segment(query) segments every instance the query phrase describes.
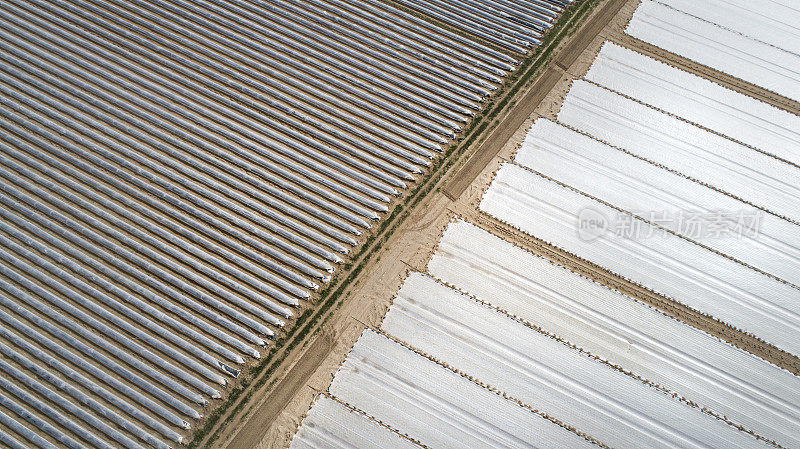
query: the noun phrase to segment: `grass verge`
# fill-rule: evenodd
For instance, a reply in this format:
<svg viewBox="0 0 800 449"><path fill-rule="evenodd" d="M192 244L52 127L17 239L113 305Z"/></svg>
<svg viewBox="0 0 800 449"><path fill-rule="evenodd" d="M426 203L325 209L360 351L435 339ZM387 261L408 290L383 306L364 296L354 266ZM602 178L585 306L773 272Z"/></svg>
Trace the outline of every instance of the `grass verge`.
<svg viewBox="0 0 800 449"><path fill-rule="evenodd" d="M191 449L210 446L218 437L223 424L220 419L227 414L230 420L249 402L254 392L263 386L296 346L318 325L322 325L328 319L331 308L341 301L348 286L352 285L374 253L378 251L419 202L434 188L456 162L513 103L516 95L530 84L552 58L553 53L564 38L571 35L601 0L586 0L568 7L544 39L542 44L523 60L517 70L508 77L505 86L469 124L459 137L451 145L451 149L434 162L427 176L408 193L403 201L397 204L371 235L367 237L356 252L327 287L321 291L315 307L310 307L294 320L293 324L282 336L275 340L273 346L261 361L242 374L239 384L232 389L227 399L208 416L203 425L195 431L187 447Z"/></svg>

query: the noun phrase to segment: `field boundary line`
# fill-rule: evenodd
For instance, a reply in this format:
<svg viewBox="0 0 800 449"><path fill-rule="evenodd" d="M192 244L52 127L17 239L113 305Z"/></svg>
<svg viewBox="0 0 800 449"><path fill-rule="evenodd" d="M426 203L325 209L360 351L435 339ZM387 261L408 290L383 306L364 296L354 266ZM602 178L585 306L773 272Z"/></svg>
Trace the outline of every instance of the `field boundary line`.
<svg viewBox="0 0 800 449"><path fill-rule="evenodd" d="M662 393L701 411L739 430L751 435L755 438L766 442L778 448L785 449L782 445L736 423L730 420L724 415L718 413L689 399L670 389L634 373L574 344L568 340L546 330L542 327L534 324L523 318L517 316L502 308L475 296L428 273L424 274L438 283L454 290L482 305L506 316L532 330L584 355L628 376L637 380ZM534 254L522 248L531 255L542 258L539 254ZM569 269L558 264L554 264L560 268ZM544 259L552 263L550 259Z"/></svg>
<svg viewBox="0 0 800 449"><path fill-rule="evenodd" d="M211 447L225 429L223 424L237 418L246 426L251 409L240 415L247 406L253 407L252 396L266 385L268 389L281 380L286 371L273 378L275 373L297 354L294 348L308 343L308 337L315 334L347 296L352 285L375 253L379 252L390 236L397 230L418 204L454 170L453 164L469 152L472 143L485 133L491 121L496 119L511 100L519 95L518 91L549 59L551 52L555 51L565 36L567 25L574 26L592 12L594 7L603 0L585 0L565 10L545 40L509 77L502 89L495 93L485 108L472 119L464 130L449 146L442 156L436 159L425 176L405 194L405 198L397 203L341 268L330 283L318 295L311 305L300 314L286 333L276 340L268 354L246 372L243 380L233 388L225 403L213 411L192 436L187 448ZM225 444L232 443L241 428L228 435ZM623 3L628 0L604 0L610 2ZM523 76L521 70L527 70Z"/></svg>
<svg viewBox="0 0 800 449"><path fill-rule="evenodd" d="M611 449L610 447L591 436L541 410L537 409L523 401L515 397L508 394L504 391L483 382L467 373L462 371L446 362L435 357L408 343L403 340L388 333L379 328L369 327L369 330L385 337L393 342L438 365L497 395L524 408L537 415L583 438L590 443L597 445L605 449Z"/></svg>
<svg viewBox="0 0 800 449"><path fill-rule="evenodd" d="M643 285L625 278L605 268L557 246L526 233L498 218L481 211L469 220L482 228L534 254L540 255L584 277L651 306L668 316L678 320L731 344L795 375L800 375L800 358L767 342L752 334L739 329L710 315L690 307L672 298L662 295Z"/></svg>

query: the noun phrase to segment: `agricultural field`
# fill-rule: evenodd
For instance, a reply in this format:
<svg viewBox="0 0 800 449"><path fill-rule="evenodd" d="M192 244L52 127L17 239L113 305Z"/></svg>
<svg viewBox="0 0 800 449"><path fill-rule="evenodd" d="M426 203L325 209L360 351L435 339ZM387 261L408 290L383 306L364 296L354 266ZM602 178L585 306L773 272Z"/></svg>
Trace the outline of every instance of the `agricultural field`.
<svg viewBox="0 0 800 449"><path fill-rule="evenodd" d="M410 272L377 330L366 330L348 355L327 392L319 397L310 415L311 429L302 426L291 447L309 447L349 437L330 424L346 419L359 421L353 428L370 428L369 435L390 430L425 447L522 447L556 444L570 447L593 444L609 447L671 446L768 447L779 441L784 448L798 444L796 412L798 377L747 352L506 241L470 223L458 220L448 226L424 273ZM347 404L321 422L317 414L330 413L330 402Z"/></svg>
<svg viewBox="0 0 800 449"><path fill-rule="evenodd" d="M405 1L361 0L166 0L9 0L0 7L0 447L161 449L213 444L211 431L227 427L222 415L259 376L281 363L276 355L312 315L323 313L323 298L329 298L393 215L496 103L499 93L513 98L511 79L530 59L569 2L550 0ZM365 445L387 437L388 429L353 419L352 426L362 426ZM316 415L322 428L346 406L334 401ZM400 437L395 448L415 442Z"/></svg>
<svg viewBox="0 0 800 449"><path fill-rule="evenodd" d="M797 423L784 400L796 403L794 389L800 380L776 367L632 300L523 250L468 223L459 220L448 227L428 267L429 274L411 273L394 299L378 333L366 330L338 372L328 394L360 410L383 425L400 430L426 447L524 447L556 443L571 446L592 443L620 447L725 443L725 447L767 446L733 426L746 423L759 430L746 429L758 435L765 434L795 442ZM503 411L494 402L504 403L512 411ZM774 418L761 422L766 413ZM484 397L474 397L482 388Z"/></svg>
<svg viewBox="0 0 800 449"><path fill-rule="evenodd" d="M602 47L590 69L585 75L585 79L609 90L653 107L673 116L678 117L704 128L715 131L739 143L796 165L800 160L800 151L795 144L800 137L800 120L798 116L724 87L719 84L642 55L608 41ZM565 121L570 107L568 103L564 103L561 119ZM575 100L580 88L576 88L571 100ZM608 98L617 98L610 94Z"/></svg>
<svg viewBox="0 0 800 449"><path fill-rule="evenodd" d="M644 0L630 21L627 32L632 36L699 63L754 84L794 100L800 100L800 74L797 69L800 62L800 56L797 52L797 28L800 12L791 2L782 5L777 2L751 2L741 1L696 3L683 0L661 2Z"/></svg>
<svg viewBox="0 0 800 449"><path fill-rule="evenodd" d="M369 447L376 437L424 448L479 447L797 447L800 443L800 212L800 109L797 102L796 8L774 2L645 0L599 8L587 30L608 10L615 13L575 59L559 54L532 89L545 84L550 92L525 110L527 119L489 155L476 154L442 184L443 195L428 198L427 207L398 243L412 247L386 249L386 271L365 279L361 295L387 299L368 314L349 307L342 315L360 323L345 350L309 380L311 408L292 434L290 447ZM348 434L336 423L348 421L359 432Z"/></svg>

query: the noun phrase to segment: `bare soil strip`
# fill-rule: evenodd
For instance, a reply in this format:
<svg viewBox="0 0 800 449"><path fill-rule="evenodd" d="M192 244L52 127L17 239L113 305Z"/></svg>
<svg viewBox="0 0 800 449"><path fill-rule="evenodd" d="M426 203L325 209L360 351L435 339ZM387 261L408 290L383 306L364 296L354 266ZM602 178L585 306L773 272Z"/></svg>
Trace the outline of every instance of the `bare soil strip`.
<svg viewBox="0 0 800 449"><path fill-rule="evenodd" d="M566 45L538 80L534 83L501 123L495 128L444 190L446 195L452 200L459 198L464 191L518 129L561 78L564 71L574 63L597 35L619 11L624 4L626 0L611 0L600 8L597 12L578 32Z"/></svg>
<svg viewBox="0 0 800 449"><path fill-rule="evenodd" d="M252 449L261 441L275 419L299 389L306 385L307 378L312 374L328 355L334 347L334 340L330 335L323 333L317 335L310 343L308 348L299 358L297 362L287 373L279 383L272 388L263 405L257 409L238 431L227 447L231 449Z"/></svg>
<svg viewBox="0 0 800 449"><path fill-rule="evenodd" d="M693 61L689 59L664 50L656 46L622 33L609 39L614 42L685 71L701 76L734 91L744 94L796 115L800 115L800 102L782 96L763 88Z"/></svg>
<svg viewBox="0 0 800 449"><path fill-rule="evenodd" d="M602 267L539 239L528 235L501 221L484 214L480 214L470 219L473 223L533 253L541 255L585 277L643 302L658 309L667 315L691 325L744 350L760 357L795 374L800 376L800 359L752 335L743 332L674 300L656 293L642 286L626 280Z"/></svg>

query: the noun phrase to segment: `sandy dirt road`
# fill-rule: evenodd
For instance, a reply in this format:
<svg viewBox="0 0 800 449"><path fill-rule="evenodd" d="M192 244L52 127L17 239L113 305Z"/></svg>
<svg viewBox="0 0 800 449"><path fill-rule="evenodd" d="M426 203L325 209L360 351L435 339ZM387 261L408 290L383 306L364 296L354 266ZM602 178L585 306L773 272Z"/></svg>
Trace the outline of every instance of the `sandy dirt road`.
<svg viewBox="0 0 800 449"><path fill-rule="evenodd" d="M359 277L347 289L338 305L321 327L321 332L309 334L302 351L295 351L277 373L274 386L255 393L248 411L224 432L214 446L241 449L286 448L317 392L325 390L352 345L366 327L378 327L395 294L409 270L424 271L442 233L450 221L460 216L532 252L549 258L581 274L657 308L667 314L796 373L800 372L800 360L749 335L744 334L716 320L629 282L591 263L516 230L479 212L476 205L500 163L512 159L534 117L553 116L573 79L586 71L605 38L622 42L622 31L639 0L607 0L600 3L577 32L561 43L553 58L532 84L517 95L517 101L501 115L496 124L475 147L465 153L427 196L416 204L366 263ZM317 343L320 338L331 338L333 342Z"/></svg>
<svg viewBox="0 0 800 449"><path fill-rule="evenodd" d="M249 449L255 447L261 440L273 422L279 415L284 407L300 389L306 385L305 381L322 363L334 347L334 339L330 334L320 333L308 344L307 348L298 359L296 364L291 368L280 382L276 384L265 399L264 406L258 408L238 432L236 437L227 447L231 449Z"/></svg>
<svg viewBox="0 0 800 449"><path fill-rule="evenodd" d="M445 194L451 199L457 199L481 171L497 154L502 147L530 115L561 78L565 70L573 64L587 47L619 11L626 2L625 0L611 0L602 5L594 14L565 45L551 64L539 78L527 91L499 125L493 129L487 138L448 185L445 189Z"/></svg>
<svg viewBox="0 0 800 449"><path fill-rule="evenodd" d="M365 326L379 323L393 295L410 269L423 270L442 232L457 210L475 210L473 195L462 195L466 189L482 172L486 172L479 184L488 183L491 170L486 171L501 149L515 145L524 135L525 123L550 90L564 77L564 67L570 66L627 0L609 0L599 5L580 29L561 44L553 60L544 69L539 78L518 95L519 100L507 111L478 147L465 154L472 155L457 173L446 175L439 184L440 191L432 192L411 211L403 223L385 243L381 251L364 269L365 279L356 283L339 308L325 324L323 333L311 336L306 343L306 349L291 356L294 361L285 363L278 380L268 391L257 392L245 417L234 420L213 446L236 449L284 447L305 412L314 394L313 388L326 389L330 376ZM318 341L323 338L336 338L336 343Z"/></svg>

